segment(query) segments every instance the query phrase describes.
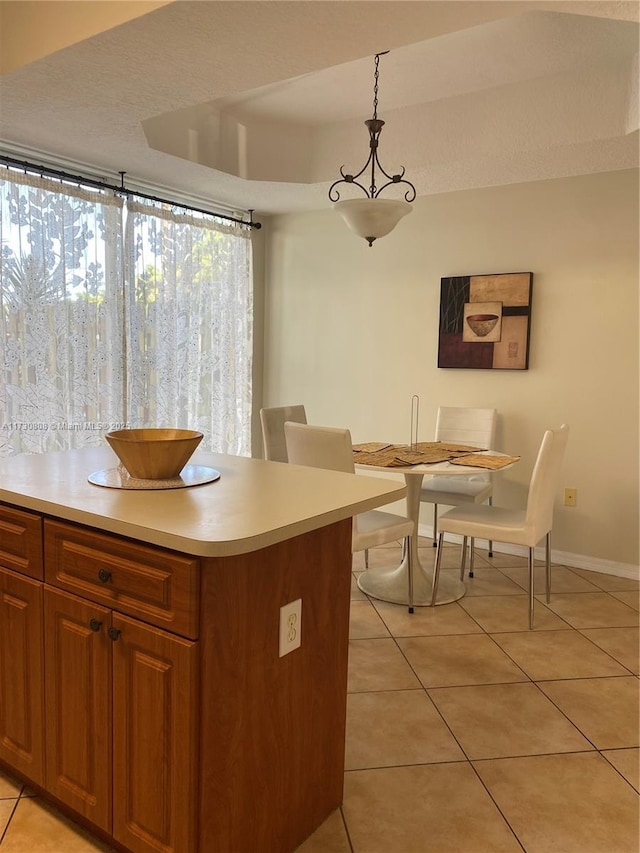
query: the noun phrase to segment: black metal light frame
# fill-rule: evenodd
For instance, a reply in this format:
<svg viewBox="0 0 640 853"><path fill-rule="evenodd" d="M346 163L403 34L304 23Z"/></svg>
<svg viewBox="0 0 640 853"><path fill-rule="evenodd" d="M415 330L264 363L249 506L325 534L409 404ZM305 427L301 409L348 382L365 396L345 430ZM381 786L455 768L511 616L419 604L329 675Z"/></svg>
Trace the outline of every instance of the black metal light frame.
<svg viewBox="0 0 640 853"><path fill-rule="evenodd" d="M393 184L405 184L410 188L405 192L404 197L407 202L413 202L416 197L416 190L414 185L408 180L404 178L405 167L401 166L401 173L391 175L383 168L379 160L378 153L379 137L385 122L377 117L379 78L379 57L386 54L390 51L385 51L375 55L373 117L363 122L368 130L370 139L369 143L370 151L368 159L360 171L355 174L344 173L344 165L340 167L341 178L335 181L329 189L328 196L332 202L340 201L340 194L336 187L342 183L358 186L368 198L377 198L384 189ZM357 179L366 172L371 166L371 182L368 189L361 183ZM388 179L379 189L376 185L376 167Z"/></svg>

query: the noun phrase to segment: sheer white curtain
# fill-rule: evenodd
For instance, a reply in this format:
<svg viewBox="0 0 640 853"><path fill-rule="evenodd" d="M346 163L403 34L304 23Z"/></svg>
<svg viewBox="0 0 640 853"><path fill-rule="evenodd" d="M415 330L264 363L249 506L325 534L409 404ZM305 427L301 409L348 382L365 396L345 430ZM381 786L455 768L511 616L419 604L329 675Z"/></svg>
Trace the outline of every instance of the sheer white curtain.
<svg viewBox="0 0 640 853"><path fill-rule="evenodd" d="M122 200L102 193L75 188L49 180L17 174L0 184L0 456L21 452L40 452L100 444L103 432L122 419L124 398L122 334L123 318L122 261Z"/></svg>
<svg viewBox="0 0 640 853"><path fill-rule="evenodd" d="M132 426L156 425L197 429L204 433L203 447L239 455L250 455L252 347L252 301L250 240L246 229L226 226L218 220L174 213L165 207L129 202L125 239L127 354L130 380L128 384L128 420Z"/></svg>
<svg viewBox="0 0 640 853"><path fill-rule="evenodd" d="M199 429L204 433L203 447L240 455L250 455L252 332L251 246L247 230L210 217L174 213L165 206L127 201L101 192L81 189L11 171L0 183L0 456L102 444L104 432L119 426L172 426Z"/></svg>

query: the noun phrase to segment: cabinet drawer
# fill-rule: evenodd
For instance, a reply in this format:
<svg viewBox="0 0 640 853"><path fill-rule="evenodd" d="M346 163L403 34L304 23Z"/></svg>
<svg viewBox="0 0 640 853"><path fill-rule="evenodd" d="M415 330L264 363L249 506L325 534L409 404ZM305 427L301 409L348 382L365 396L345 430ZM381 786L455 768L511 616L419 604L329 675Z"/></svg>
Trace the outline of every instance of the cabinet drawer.
<svg viewBox="0 0 640 853"><path fill-rule="evenodd" d="M39 580L43 580L42 518L37 514L11 508L0 504L0 565Z"/></svg>
<svg viewBox="0 0 640 853"><path fill-rule="evenodd" d="M45 520L45 578L48 583L175 633L193 639L198 638L199 588L199 560L156 547L141 545L87 528Z"/></svg>

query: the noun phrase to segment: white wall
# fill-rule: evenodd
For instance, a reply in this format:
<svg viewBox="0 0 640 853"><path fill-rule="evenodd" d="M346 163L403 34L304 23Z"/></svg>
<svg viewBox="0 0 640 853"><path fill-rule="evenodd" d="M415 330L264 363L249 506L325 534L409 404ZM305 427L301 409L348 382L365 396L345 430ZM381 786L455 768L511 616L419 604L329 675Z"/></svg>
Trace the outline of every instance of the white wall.
<svg viewBox="0 0 640 853"><path fill-rule="evenodd" d="M554 551L577 555L574 564L618 563L624 572L638 564L638 171L627 170L580 177L445 194L418 199L410 216L371 248L350 232L334 211L273 217L266 225L264 405L304 403L311 423L350 427L354 442L369 440L409 441L411 396L420 395L420 440L432 439L438 405L496 406L499 413L497 447L523 458L518 466L497 476L494 501L524 506L531 469L544 429L566 422L572 427L561 485L578 488L577 508L562 507L559 491L553 538ZM528 371L437 369L440 278L448 275L533 271L530 365Z"/></svg>

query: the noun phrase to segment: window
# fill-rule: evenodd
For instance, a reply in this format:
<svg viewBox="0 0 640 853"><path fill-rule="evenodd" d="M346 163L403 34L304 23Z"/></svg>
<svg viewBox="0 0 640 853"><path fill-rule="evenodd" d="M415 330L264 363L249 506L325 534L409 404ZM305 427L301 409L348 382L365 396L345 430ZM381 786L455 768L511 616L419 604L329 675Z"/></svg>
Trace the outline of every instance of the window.
<svg viewBox="0 0 640 853"><path fill-rule="evenodd" d="M250 454L252 319L251 246L247 231L211 217L178 213L164 205L139 201L9 171L0 185L0 456L100 445L107 430L121 426L167 426L197 429L204 433L203 448L241 455Z"/></svg>

